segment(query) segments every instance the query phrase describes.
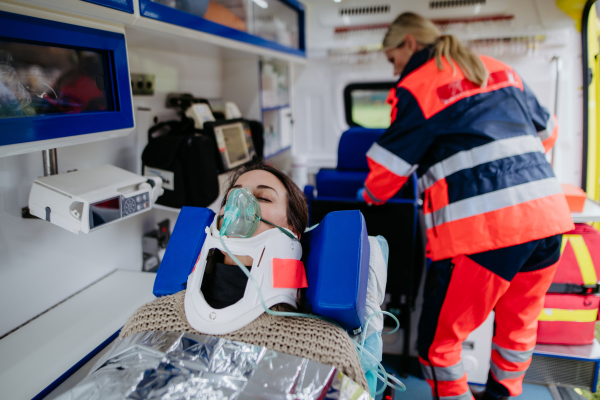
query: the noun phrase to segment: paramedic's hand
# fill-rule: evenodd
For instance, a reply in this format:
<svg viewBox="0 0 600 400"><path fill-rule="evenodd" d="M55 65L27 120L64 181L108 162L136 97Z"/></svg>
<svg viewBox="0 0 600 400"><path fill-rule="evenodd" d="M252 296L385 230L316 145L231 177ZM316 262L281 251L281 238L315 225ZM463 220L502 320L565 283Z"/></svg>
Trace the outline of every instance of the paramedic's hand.
<svg viewBox="0 0 600 400"><path fill-rule="evenodd" d="M363 187L358 190L356 194L356 200L363 202L367 202L366 201L364 197L365 188Z"/></svg>
<svg viewBox="0 0 600 400"><path fill-rule="evenodd" d="M381 205L385 203L383 202L380 203L374 202L365 194L366 189L363 187L358 190L356 195L356 199L361 202L366 202L368 206L375 205Z"/></svg>

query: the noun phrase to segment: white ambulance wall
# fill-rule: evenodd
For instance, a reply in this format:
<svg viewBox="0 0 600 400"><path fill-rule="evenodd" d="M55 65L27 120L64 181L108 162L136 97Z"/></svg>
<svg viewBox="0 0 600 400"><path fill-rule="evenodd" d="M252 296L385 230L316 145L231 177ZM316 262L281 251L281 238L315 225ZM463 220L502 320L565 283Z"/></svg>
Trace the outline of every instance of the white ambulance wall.
<svg viewBox="0 0 600 400"><path fill-rule="evenodd" d="M343 95L344 88L350 83L367 82L396 81L391 66L384 57L380 56L374 61L367 64L356 64L330 63L327 58L312 58L306 66L295 66L294 73L294 119L295 131L293 152L294 156L306 157L309 173L316 173L319 168L335 168L337 161L337 149L340 136L349 127L345 120L345 115Z"/></svg>
<svg viewBox="0 0 600 400"><path fill-rule="evenodd" d="M21 219L21 208L27 206L30 189L34 180L43 174L41 152L0 158L0 277L0 337L116 269L142 270L142 234L155 228L156 223L170 217L172 228L178 215L172 212L156 210L113 224L92 233L75 235L43 220ZM141 152L146 141L147 129L155 115L161 120L176 118L175 112L164 108L166 92L183 91L210 98L220 97L222 93L222 62L218 55L196 56L129 48L130 73L152 73L156 75L156 92L154 96L134 96L134 109L149 107L152 111L136 111L136 119L142 115L144 120L136 121L139 130L126 137L57 149L59 172L110 164L139 173Z"/></svg>

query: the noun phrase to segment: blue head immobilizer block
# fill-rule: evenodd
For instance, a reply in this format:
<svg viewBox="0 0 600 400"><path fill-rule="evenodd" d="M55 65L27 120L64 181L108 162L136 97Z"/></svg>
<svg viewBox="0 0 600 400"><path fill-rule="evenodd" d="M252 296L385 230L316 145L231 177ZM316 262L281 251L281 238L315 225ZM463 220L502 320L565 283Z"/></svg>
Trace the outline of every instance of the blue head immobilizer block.
<svg viewBox="0 0 600 400"><path fill-rule="evenodd" d="M188 277L192 270L198 258L206 236L205 227L211 224L215 215L213 211L207 208L191 207L182 207L168 244L164 257L161 263L154 283L153 294L158 297L174 294L186 288Z"/></svg>
<svg viewBox="0 0 600 400"><path fill-rule="evenodd" d="M309 232L310 251L305 263L308 285L306 295L311 312L333 319L349 332L355 334L361 331L364 325L365 307L369 266L370 249L364 216L357 210L350 211L338 211L327 214L318 227Z"/></svg>

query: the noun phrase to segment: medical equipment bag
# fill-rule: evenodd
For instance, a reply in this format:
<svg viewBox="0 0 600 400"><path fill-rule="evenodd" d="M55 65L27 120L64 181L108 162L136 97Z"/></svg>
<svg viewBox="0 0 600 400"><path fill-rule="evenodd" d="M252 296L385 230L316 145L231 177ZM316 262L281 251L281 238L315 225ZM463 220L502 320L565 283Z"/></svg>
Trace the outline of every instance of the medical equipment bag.
<svg viewBox="0 0 600 400"><path fill-rule="evenodd" d="M358 210L337 212L327 215L311 235L303 235L303 257L308 283L307 298L310 308L313 312L333 319L349 332L360 331L364 326L364 317L369 265L369 243L364 219ZM210 225L215 215L209 208L183 207L179 215L155 280L153 292L156 297L174 294L186 288L188 277L197 261L206 236L204 228Z"/></svg>
<svg viewBox="0 0 600 400"><path fill-rule="evenodd" d="M575 229L563 235L561 250L561 258L553 281L544 301L544 307L538 319L538 331L537 342L546 344L577 345L592 344L594 337L594 330L600 304L600 288L598 284L600 273L600 232L591 226L584 224L576 224Z"/></svg>
<svg viewBox="0 0 600 400"><path fill-rule="evenodd" d="M159 124L149 130L148 143L142 154L145 175L159 175L163 180L164 194L157 199L157 204L175 208L180 208L184 206L205 207L215 201L219 194L218 171L218 164L215 151L216 145L213 137L199 133L190 126L184 122L171 121ZM155 131L164 128L168 129L168 133L158 137L152 135Z"/></svg>

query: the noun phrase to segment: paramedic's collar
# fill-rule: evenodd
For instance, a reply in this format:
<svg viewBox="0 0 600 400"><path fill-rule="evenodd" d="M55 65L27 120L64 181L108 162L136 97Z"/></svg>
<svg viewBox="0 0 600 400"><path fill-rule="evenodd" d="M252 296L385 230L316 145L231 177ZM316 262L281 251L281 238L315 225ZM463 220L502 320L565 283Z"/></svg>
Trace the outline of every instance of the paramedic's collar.
<svg viewBox="0 0 600 400"><path fill-rule="evenodd" d="M434 46L430 45L423 49L413 54L403 71L398 82L402 81L406 76L420 67L428 61L433 57L433 52Z"/></svg>

